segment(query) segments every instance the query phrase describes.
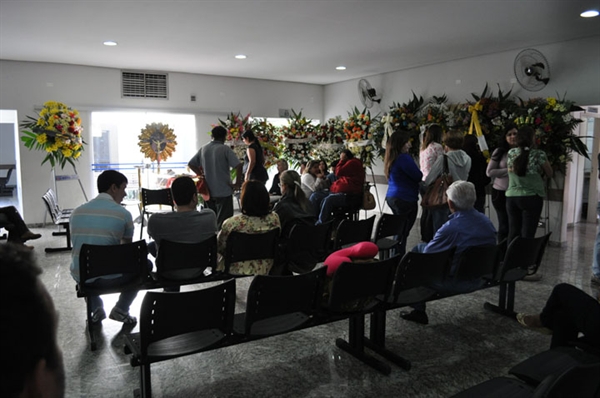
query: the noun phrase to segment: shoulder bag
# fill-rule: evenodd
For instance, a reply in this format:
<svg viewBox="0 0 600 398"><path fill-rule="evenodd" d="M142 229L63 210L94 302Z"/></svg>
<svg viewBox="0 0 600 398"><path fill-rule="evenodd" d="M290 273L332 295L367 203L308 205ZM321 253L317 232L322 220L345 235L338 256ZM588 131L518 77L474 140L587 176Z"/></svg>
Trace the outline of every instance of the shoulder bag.
<svg viewBox="0 0 600 398"><path fill-rule="evenodd" d="M447 155L443 154L444 159L443 160L444 164L442 172L431 185L428 186L421 202L421 206L425 208L432 209L443 207L447 205L448 198L446 192L447 188L452 184L453 178L449 172Z"/></svg>

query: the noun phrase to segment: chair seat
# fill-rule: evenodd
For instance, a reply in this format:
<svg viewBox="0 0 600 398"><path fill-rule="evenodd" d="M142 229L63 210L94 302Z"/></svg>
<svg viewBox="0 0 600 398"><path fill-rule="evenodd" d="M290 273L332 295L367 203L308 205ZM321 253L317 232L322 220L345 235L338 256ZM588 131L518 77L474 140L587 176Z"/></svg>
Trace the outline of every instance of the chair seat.
<svg viewBox="0 0 600 398"><path fill-rule="evenodd" d="M148 346L148 359L153 362L195 353L208 349L214 345L225 339L228 336L219 329L208 329L175 336L152 343Z"/></svg>
<svg viewBox="0 0 600 398"><path fill-rule="evenodd" d="M272 317L262 320L254 322L251 327L250 334L256 336L273 335L291 331L303 325L312 318L306 314L299 312L294 313L286 314ZM245 334L245 314L237 314L234 319L234 332L238 334Z"/></svg>
<svg viewBox="0 0 600 398"><path fill-rule="evenodd" d="M398 240L389 238L383 238L378 240L377 239L376 246L377 244L379 250L387 250L391 249L397 245L399 244Z"/></svg>
<svg viewBox="0 0 600 398"><path fill-rule="evenodd" d="M393 302L397 304L407 305L414 304L420 302L425 301L434 297L438 293L434 289L423 286L419 286L411 289L401 291L395 299L392 297Z"/></svg>
<svg viewBox="0 0 600 398"><path fill-rule="evenodd" d="M505 377L498 377L479 384L452 396L452 398L504 398L508 397L513 398L531 398L533 393L533 388L516 379Z"/></svg>

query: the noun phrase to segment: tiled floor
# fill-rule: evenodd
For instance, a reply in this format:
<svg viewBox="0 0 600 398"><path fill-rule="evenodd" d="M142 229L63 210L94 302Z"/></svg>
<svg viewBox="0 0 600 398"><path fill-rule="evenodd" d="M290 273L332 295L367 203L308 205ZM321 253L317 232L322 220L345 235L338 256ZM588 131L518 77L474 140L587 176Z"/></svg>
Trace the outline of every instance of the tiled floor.
<svg viewBox="0 0 600 398"><path fill-rule="evenodd" d="M334 346L336 337L347 337L347 322L341 322L153 365L152 377L154 397L447 397L467 387L492 377L504 375L511 366L532 355L549 347L549 337L526 330L517 323L483 309L484 301L497 301L497 287L470 294L433 302L427 305L431 324L424 326L401 320L396 310L388 313L387 347L411 360L414 367L408 372L392 365L392 375L384 376ZM43 239L33 242L39 263L44 269L43 280L54 299L60 315L59 338L65 357L68 397L131 397L139 383L138 368L132 368L122 349L121 324L107 319L104 323L97 352L90 352L85 324L85 305L83 300L76 298L75 285L69 274L70 253L45 254L43 247L64 245L64 237L52 237L53 227L32 229L43 234ZM566 246L548 248L542 265L543 279L538 282L519 282L517 286L516 311L535 312L540 310L554 285L560 282L568 282L591 293L590 278L595 225L579 224L569 230ZM244 295L249 283L248 279L238 281L238 311L243 308ZM105 307L109 310L117 299L115 295L105 296ZM132 313L137 315L143 295L142 291L134 303ZM408 245L417 244L417 226Z"/></svg>

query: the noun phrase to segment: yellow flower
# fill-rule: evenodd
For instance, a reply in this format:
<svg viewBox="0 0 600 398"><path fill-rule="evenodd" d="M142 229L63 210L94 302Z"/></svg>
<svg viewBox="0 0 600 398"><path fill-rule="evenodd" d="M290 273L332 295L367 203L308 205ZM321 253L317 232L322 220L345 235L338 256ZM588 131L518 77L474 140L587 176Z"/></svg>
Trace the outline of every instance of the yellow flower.
<svg viewBox="0 0 600 398"><path fill-rule="evenodd" d="M79 152L75 152L73 155L73 158L76 159L78 159L81 155L81 151L77 151Z"/></svg>
<svg viewBox="0 0 600 398"><path fill-rule="evenodd" d="M547 101L548 104L546 108L549 109L556 107L557 101L554 97L549 97L548 96Z"/></svg>
<svg viewBox="0 0 600 398"><path fill-rule="evenodd" d="M36 139L39 144L43 144L47 142L47 135L44 133L37 135Z"/></svg>
<svg viewBox="0 0 600 398"><path fill-rule="evenodd" d="M61 139L57 138L54 145L58 148L62 147L64 144L64 143Z"/></svg>
<svg viewBox="0 0 600 398"><path fill-rule="evenodd" d="M73 153L72 150L71 150L67 148L63 149L62 148L62 153L66 158L71 157Z"/></svg>

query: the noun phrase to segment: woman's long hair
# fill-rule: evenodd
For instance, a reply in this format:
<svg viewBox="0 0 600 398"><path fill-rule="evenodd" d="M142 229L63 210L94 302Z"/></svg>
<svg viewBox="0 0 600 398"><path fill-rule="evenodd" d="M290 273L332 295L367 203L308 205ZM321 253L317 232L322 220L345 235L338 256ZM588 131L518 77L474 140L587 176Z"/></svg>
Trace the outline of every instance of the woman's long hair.
<svg viewBox="0 0 600 398"><path fill-rule="evenodd" d="M321 162L318 160L310 160L306 165L304 172L304 174L310 173L310 171L314 166L319 164Z"/></svg>
<svg viewBox="0 0 600 398"><path fill-rule="evenodd" d="M513 165L513 170L517 176L525 176L527 171L527 167L531 148L533 143L533 137L535 133L533 129L529 126L524 126L518 130L516 139L517 147L521 149L521 153L515 158Z"/></svg>
<svg viewBox="0 0 600 398"><path fill-rule="evenodd" d="M502 158L508 151L510 147L506 139L508 132L514 129L517 129L517 127L514 123L510 123L505 126L503 138L498 142L498 146L495 152L492 156L491 159L495 161L499 162Z"/></svg>
<svg viewBox="0 0 600 398"><path fill-rule="evenodd" d="M309 202L304 192L301 188L301 177L296 171L292 170L286 170L281 174L280 179L281 184L286 187L285 195L300 205L303 210L308 211L309 209Z"/></svg>
<svg viewBox="0 0 600 398"><path fill-rule="evenodd" d="M431 124L427 129L424 135L424 138L421 146L421 150L425 150L432 142L440 143L441 145L442 139L443 131L440 125L436 124Z"/></svg>
<svg viewBox="0 0 600 398"><path fill-rule="evenodd" d="M385 176L389 179L390 170L392 165L396 159L401 153L403 147L409 140L409 133L405 131L397 131L392 134L387 142L384 160L384 170Z"/></svg>
<svg viewBox="0 0 600 398"><path fill-rule="evenodd" d="M270 197L264 183L254 180L245 181L242 186L240 199L241 203L241 212L247 216L264 217L270 213Z"/></svg>

